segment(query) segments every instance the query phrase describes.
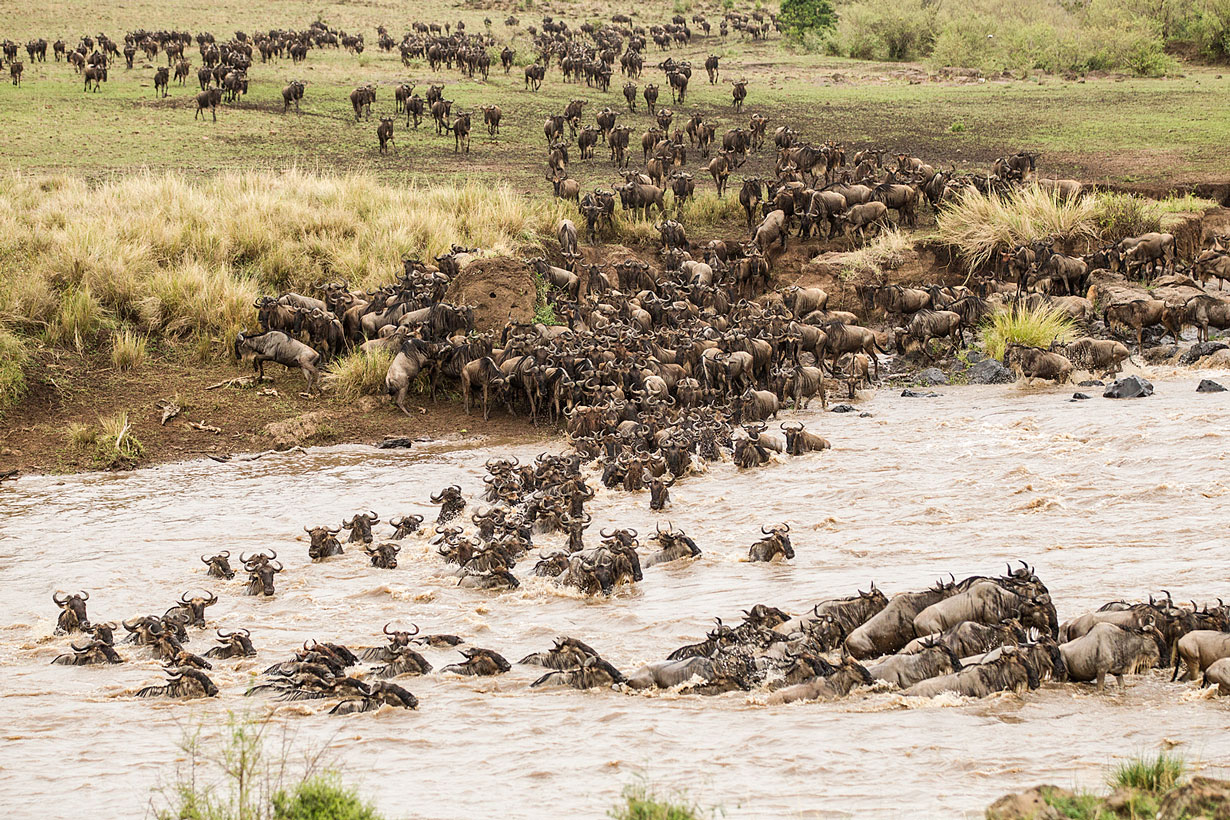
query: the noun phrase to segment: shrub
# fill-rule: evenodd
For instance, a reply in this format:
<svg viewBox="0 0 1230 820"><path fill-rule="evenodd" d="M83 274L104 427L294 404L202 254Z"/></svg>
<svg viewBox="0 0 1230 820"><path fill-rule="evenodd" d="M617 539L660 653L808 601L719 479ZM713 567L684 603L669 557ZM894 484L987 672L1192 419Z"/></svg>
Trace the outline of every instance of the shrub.
<svg viewBox="0 0 1230 820"><path fill-rule="evenodd" d="M614 820L699 820L701 814L698 808L678 799L670 799L661 797L645 784L628 785L623 791L621 804L607 813Z"/></svg>
<svg viewBox="0 0 1230 820"><path fill-rule="evenodd" d="M837 18L831 0L781 0L778 21L785 35L801 41L806 34L821 32L834 29Z"/></svg>
<svg viewBox="0 0 1230 820"><path fill-rule="evenodd" d="M1031 310L1016 308L999 311L991 315L981 330L981 341L986 354L996 359L1002 359L1007 345L1013 343L1046 348L1054 341L1067 342L1076 337L1076 329L1072 320L1060 311L1045 307L1039 307Z"/></svg>
<svg viewBox="0 0 1230 820"><path fill-rule="evenodd" d="M394 351L379 349L374 351L367 352L359 350L331 362L326 369L325 379L334 389L338 397L348 401L357 400L360 396L378 394L384 390L386 375L394 357Z"/></svg>
<svg viewBox="0 0 1230 820"><path fill-rule="evenodd" d="M13 334L0 330L0 410L17 403L26 393L28 388L25 377L25 370L30 361L30 355L21 339Z"/></svg>
<svg viewBox="0 0 1230 820"><path fill-rule="evenodd" d="M1160 230L1161 224L1161 209L1156 202L1128 194L1101 192L1094 196L1095 204L1094 218L1101 240L1118 242L1122 238Z"/></svg>
<svg viewBox="0 0 1230 820"><path fill-rule="evenodd" d="M92 447L97 441L99 433L98 429L92 425L81 422L70 422L66 430L66 438L69 446L75 449L84 449Z"/></svg>
<svg viewBox="0 0 1230 820"><path fill-rule="evenodd" d="M1181 757L1159 753L1155 758L1146 756L1130 760L1116 767L1108 781L1112 787L1135 789L1153 793L1162 793L1172 789L1179 784L1186 767Z"/></svg>
<svg viewBox="0 0 1230 820"><path fill-rule="evenodd" d="M373 807L363 802L356 791L343 786L335 776L324 775L308 779L298 785L291 792L281 791L272 797L274 820L380 820Z"/></svg>
<svg viewBox="0 0 1230 820"><path fill-rule="evenodd" d="M535 272L536 300L534 322L548 326L552 326L560 324L549 298L551 286L541 274Z"/></svg>
<svg viewBox="0 0 1230 820"><path fill-rule="evenodd" d="M147 353L147 339L128 329L124 329L113 336L111 354L111 359L113 366L120 370L129 370L139 366L145 361Z"/></svg>
<svg viewBox="0 0 1230 820"><path fill-rule="evenodd" d="M838 40L847 55L853 58L897 61L912 60L930 53L935 34L935 5L921 0L862 0L843 8L838 25Z"/></svg>

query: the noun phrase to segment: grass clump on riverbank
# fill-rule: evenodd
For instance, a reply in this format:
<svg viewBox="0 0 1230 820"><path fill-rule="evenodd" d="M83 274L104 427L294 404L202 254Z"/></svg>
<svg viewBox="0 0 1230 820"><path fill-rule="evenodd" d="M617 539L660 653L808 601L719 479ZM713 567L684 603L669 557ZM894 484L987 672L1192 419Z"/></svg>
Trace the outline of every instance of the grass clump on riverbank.
<svg viewBox="0 0 1230 820"><path fill-rule="evenodd" d="M30 355L21 339L10 333L0 330L0 411L20 400L28 390L24 371L30 362Z"/></svg>
<svg viewBox="0 0 1230 820"><path fill-rule="evenodd" d="M1018 245L1046 239L1057 239L1056 250L1062 251L1062 243L1088 241L1115 242L1125 237L1161 230L1166 216L1175 213L1199 213L1216 203L1191 196L1159 201L1128 194L1100 191L1073 198L1062 198L1054 192L1032 185L1008 194L969 192L955 203L942 209L937 217L937 233L941 241L954 247L971 271L995 264L997 255Z"/></svg>
<svg viewBox="0 0 1230 820"><path fill-rule="evenodd" d="M1159 816L1170 820L1195 820L1202 818L1230 816L1230 782L1197 777L1188 782L1184 776L1188 766L1182 758L1164 753L1134 758L1118 765L1107 774L1106 782L1111 794L1102 796L1083 790L1071 791L1053 786L1038 786L1019 795L1007 795L990 806L986 813L987 820L1005 820L1024 816L1029 805L1037 816L1055 817L1067 820L1153 820ZM1037 813L1037 801L1050 810Z"/></svg>
<svg viewBox="0 0 1230 820"><path fill-rule="evenodd" d="M384 391L386 376L395 352L384 348L369 351L357 350L330 363L326 369L325 382L332 387L338 398L347 401L353 401L365 395L374 395Z"/></svg>
<svg viewBox="0 0 1230 820"><path fill-rule="evenodd" d="M842 270L842 278L849 278L860 275L876 277L883 275L887 271L901 266L904 253L912 247L912 240L898 230L890 229L882 232L865 245L846 254Z"/></svg>
<svg viewBox="0 0 1230 820"><path fill-rule="evenodd" d="M701 820L705 815L699 807L679 795L667 798L659 794L646 783L637 783L625 787L621 796L621 802L607 813L614 820Z"/></svg>
<svg viewBox="0 0 1230 820"><path fill-rule="evenodd" d="M1031 310L1019 307L999 311L991 315L981 329L981 341L986 354L996 359L1002 359L1007 346L1014 343L1036 347L1047 348L1056 340L1062 343L1072 341L1076 336L1076 328L1071 318L1056 309L1040 306Z"/></svg>
<svg viewBox="0 0 1230 820"><path fill-rule="evenodd" d="M344 785L338 776L324 766L324 750L304 755L302 764L296 766L291 758L294 743L285 735L275 744L266 741L271 725L269 717L260 721L232 714L218 737L205 739L200 728L185 735L179 746L187 762L178 766L174 781L157 790L164 805L153 812L157 820L381 820L381 815L353 789Z"/></svg>
<svg viewBox="0 0 1230 820"><path fill-rule="evenodd" d="M403 257L430 260L457 244L497 254L515 254L538 244L563 212L563 203L528 199L503 186L469 182L417 187L392 186L364 174L336 176L291 171L228 173L197 179L178 174L139 174L95 184L80 177L7 175L0 186L0 313L13 330L44 333L49 342L82 350L107 328L123 326L141 334L181 338L194 334L219 339L256 320L252 304L257 295L293 290L308 294L322 281L345 281L354 289L385 285L401 273Z"/></svg>

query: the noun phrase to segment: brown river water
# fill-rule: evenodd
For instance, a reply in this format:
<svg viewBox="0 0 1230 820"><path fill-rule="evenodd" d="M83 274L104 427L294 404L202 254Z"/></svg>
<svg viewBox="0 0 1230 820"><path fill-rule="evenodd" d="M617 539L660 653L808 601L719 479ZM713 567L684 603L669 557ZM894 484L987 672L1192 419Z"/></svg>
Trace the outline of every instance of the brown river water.
<svg viewBox="0 0 1230 820"><path fill-rule="evenodd" d="M725 462L676 484L665 519L687 530L705 552L698 561L646 568L644 582L605 599L574 596L528 574L533 557L516 568L524 586L503 594L461 589L425 540L406 541L398 570L375 570L357 548L325 564L309 563L302 528L372 508L382 516L375 536L388 535L390 515L418 512L435 520L426 496L453 482L477 498L487 457L514 454L529 460L544 447L436 444L401 453L343 446L227 464L188 462L121 474L23 478L0 489L0 727L0 797L12 816L141 817L155 785L169 776L184 727L221 722L228 711L276 712L306 745L330 743L336 761L389 816L416 818L601 817L624 786L642 776L668 791L677 787L731 817L976 817L997 795L1040 782L1099 788L1110 762L1172 746L1216 776L1230 760L1230 705L1156 671L1120 691L1053 683L1027 695L909 700L887 691L858 692L841 702L767 707L758 693L711 697L528 689L542 668L518 666L500 678L468 679L437 675L397 680L421 698L420 709L330 717L326 700L283 704L242 694L252 675L313 637L358 646L380 645L386 621L457 634L515 660L566 633L586 641L626 673L702 636L716 615L737 622L741 610L761 601L795 612L875 582L888 593L923 588L945 574L997 573L1010 560L1027 559L1050 588L1062 621L1120 596L1139 598L1166 587L1177 599L1230 597L1227 500L1230 496L1230 393L1197 395L1198 374L1186 370L1155 378L1156 395L1145 400L1068 402L1072 388L941 387L939 399L907 399L888 389L866 396L859 414L801 413L796 416L833 441L833 450L741 473ZM250 628L258 658L214 663L220 697L196 702L137 700L134 689L163 679L157 664L125 644L123 666L73 668L48 665L69 641L54 637L54 590L90 589L89 614L95 622L164 611L186 589L205 586L221 598L207 613L211 626ZM207 579L198 555L273 548L286 565L273 599L244 597L242 580ZM653 531L647 496L601 490L588 507L597 528L618 525ZM749 564L743 560L762 523L791 522L797 559L788 564ZM436 669L461 657L453 650L426 649ZM195 631L188 649L200 653L213 644L212 632Z"/></svg>

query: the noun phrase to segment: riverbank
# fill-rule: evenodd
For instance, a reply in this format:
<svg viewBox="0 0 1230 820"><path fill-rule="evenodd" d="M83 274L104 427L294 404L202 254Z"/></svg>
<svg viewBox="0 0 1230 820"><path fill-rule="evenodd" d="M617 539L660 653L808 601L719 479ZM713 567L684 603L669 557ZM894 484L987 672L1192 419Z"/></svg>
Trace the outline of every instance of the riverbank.
<svg viewBox="0 0 1230 820"><path fill-rule="evenodd" d="M27 396L0 418L0 473L68 473L151 465L205 457L225 460L233 454L345 443L376 443L395 436L419 441L472 438L476 434L498 439L529 441L548 434L548 428L535 429L525 417L510 417L495 411L487 424L478 415L466 417L456 394L448 394L433 403L428 395L412 396L413 418L398 411L384 396L365 396L352 403L329 393L305 396L303 376L274 365L266 368L267 380L257 385L246 363L240 367L224 357L198 364L185 351L170 349L131 370L115 369L108 355L96 351L81 354L46 346L33 353ZM139 442L140 456L129 463L113 463L89 435L120 415L125 414L131 436Z"/></svg>

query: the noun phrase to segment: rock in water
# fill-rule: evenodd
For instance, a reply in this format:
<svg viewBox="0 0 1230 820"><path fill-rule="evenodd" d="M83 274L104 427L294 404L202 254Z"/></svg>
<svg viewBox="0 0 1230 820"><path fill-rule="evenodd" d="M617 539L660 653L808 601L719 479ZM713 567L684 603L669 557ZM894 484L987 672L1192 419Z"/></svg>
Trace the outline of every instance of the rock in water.
<svg viewBox="0 0 1230 820"><path fill-rule="evenodd" d="M950 383L947 376L937 368L926 368L918 375L917 379L919 383L931 386L942 385Z"/></svg>
<svg viewBox="0 0 1230 820"><path fill-rule="evenodd" d="M1091 398L1089 395L1082 393L1078 392L1074 393L1072 399L1069 401L1074 401L1087 400Z"/></svg>
<svg viewBox="0 0 1230 820"><path fill-rule="evenodd" d="M1096 380L1087 380L1079 382L1078 386L1082 387L1105 386L1105 384L1103 381L1094 379Z"/></svg>
<svg viewBox="0 0 1230 820"><path fill-rule="evenodd" d="M973 365L966 373L967 380L971 384L1005 384L1013 382L1015 378L1014 374L999 361L992 358L985 358Z"/></svg>
<svg viewBox="0 0 1230 820"><path fill-rule="evenodd" d="M856 408L848 404L839 404L831 408L830 412L835 413L844 413L855 412Z"/></svg>
<svg viewBox="0 0 1230 820"><path fill-rule="evenodd" d="M413 443L412 439L405 437L390 437L374 444L377 449L407 449L412 447Z"/></svg>
<svg viewBox="0 0 1230 820"><path fill-rule="evenodd" d="M1116 380L1103 393L1104 398L1132 398L1149 396L1153 394L1153 386L1149 381L1140 376L1132 375Z"/></svg>
<svg viewBox="0 0 1230 820"><path fill-rule="evenodd" d="M1050 804L1059 800L1070 799L1074 797L1073 793L1054 785L1039 785L1017 794L1008 794L996 801L986 810L985 817L989 820L1058 820L1064 816Z"/></svg>
<svg viewBox="0 0 1230 820"><path fill-rule="evenodd" d="M1193 345L1179 357L1178 363L1182 365L1191 365L1203 358L1217 352L1217 351L1226 349L1230 346L1223 342L1200 342Z"/></svg>
<svg viewBox="0 0 1230 820"><path fill-rule="evenodd" d="M1201 393L1210 393L1225 392L1227 388L1212 380L1208 379L1202 379L1197 387L1196 392Z"/></svg>
<svg viewBox="0 0 1230 820"><path fill-rule="evenodd" d="M918 392L907 388L901 394L902 397L917 398L930 398L939 397L939 394L933 392L927 393Z"/></svg>

